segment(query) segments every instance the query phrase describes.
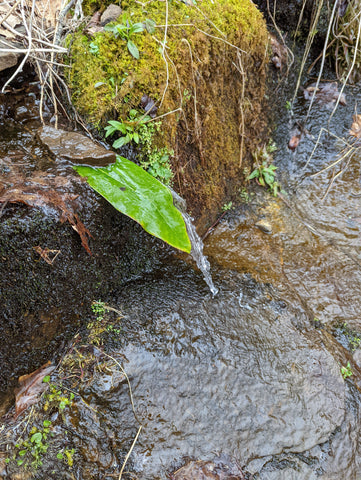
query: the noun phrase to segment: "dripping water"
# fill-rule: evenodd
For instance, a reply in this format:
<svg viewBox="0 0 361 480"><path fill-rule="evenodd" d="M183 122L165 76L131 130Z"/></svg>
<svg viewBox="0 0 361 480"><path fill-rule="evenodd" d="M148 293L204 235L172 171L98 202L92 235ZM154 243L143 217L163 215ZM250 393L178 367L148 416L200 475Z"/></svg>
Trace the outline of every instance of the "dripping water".
<svg viewBox="0 0 361 480"><path fill-rule="evenodd" d="M193 223L193 219L186 211L186 204L185 200L181 197L174 191L170 189L173 197L174 203L176 207L181 213L183 217L191 244L191 250L190 254L196 263L199 269L202 273L205 281L209 287L212 294L214 297L218 292L218 288L214 285L210 271L210 264L207 258L203 253L203 248L204 246L202 240L196 231L196 229Z"/></svg>

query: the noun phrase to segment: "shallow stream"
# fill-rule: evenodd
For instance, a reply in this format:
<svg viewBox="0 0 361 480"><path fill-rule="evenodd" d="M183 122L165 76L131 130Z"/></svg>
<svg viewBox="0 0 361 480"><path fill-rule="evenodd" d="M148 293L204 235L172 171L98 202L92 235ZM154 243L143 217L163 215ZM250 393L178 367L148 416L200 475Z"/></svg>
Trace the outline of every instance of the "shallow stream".
<svg viewBox="0 0 361 480"><path fill-rule="evenodd" d="M300 95L296 100L292 117L283 105L278 105L278 119L274 139L278 148L275 159L281 185L287 194L276 199L259 186L242 196L244 202L222 221L206 240L205 252L212 265L213 280L219 291L214 298L199 272L183 259L168 254L155 260L156 266L146 268L109 292L106 301L123 314L120 332L115 332L113 361L107 370L95 368L93 377L81 386L73 408L66 413L66 425L76 431L76 479L110 479L116 476L140 426L141 430L127 466L127 478L166 479L172 471L176 480L190 478L250 478L266 480L360 479L361 381L360 319L361 255L360 243L361 217L360 151L355 151L344 174L339 177L324 199L332 170L310 177L337 159L342 141L325 136L306 167L321 127L327 127L330 109L316 104L307 124L307 131L295 153L286 148L295 122L303 120L308 108L308 102ZM361 90L347 90L347 105L339 107L328 128L339 137L347 138L357 101L361 101ZM213 462L213 469L190 474L183 466L192 459ZM38 478L75 478L65 471L52 477L51 464L38 471ZM132 390L135 414L132 410L128 386L119 363L128 375ZM349 361L353 375L345 380L340 371ZM22 139L26 149L28 135L25 128ZM8 157L13 138L9 133ZM216 470L221 462L223 476ZM2 478L16 478L10 472Z"/></svg>

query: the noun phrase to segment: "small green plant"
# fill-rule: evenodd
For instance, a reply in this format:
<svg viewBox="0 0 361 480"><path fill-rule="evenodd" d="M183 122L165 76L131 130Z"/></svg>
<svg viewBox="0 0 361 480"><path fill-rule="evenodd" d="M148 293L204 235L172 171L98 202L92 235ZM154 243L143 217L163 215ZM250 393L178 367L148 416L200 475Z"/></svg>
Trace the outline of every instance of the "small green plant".
<svg viewBox="0 0 361 480"><path fill-rule="evenodd" d="M90 53L96 56L99 54L99 45L97 43L93 42L92 41L89 45L89 49Z"/></svg>
<svg viewBox="0 0 361 480"><path fill-rule="evenodd" d="M150 19L147 24L139 23L133 23L128 19L126 14L122 14L121 23L114 25L105 25L104 29L113 33L115 37L119 37L127 42L127 48L129 52L135 59L139 59L139 51L132 39L135 34L143 32L145 30L149 31L152 27L149 25ZM153 29L155 25L154 23Z"/></svg>
<svg viewBox="0 0 361 480"><path fill-rule="evenodd" d="M124 121L116 121L114 120L108 121L108 125L105 129L106 133L105 137L112 135L116 132L120 132L122 135L119 139L115 140L112 144L113 148L117 149L133 141L138 145L140 140L139 130L142 125L151 120L150 116L146 115L141 115L136 109L131 109L128 116L128 119Z"/></svg>
<svg viewBox="0 0 361 480"><path fill-rule="evenodd" d="M120 335L122 330L121 329L120 327L116 327L116 326L112 324L108 324L110 325L107 325L106 330L110 333L114 335Z"/></svg>
<svg viewBox="0 0 361 480"><path fill-rule="evenodd" d="M286 101L285 108L290 111L291 109L292 111L292 103L290 101Z"/></svg>
<svg viewBox="0 0 361 480"><path fill-rule="evenodd" d="M106 310L105 307L105 303L99 300L97 301L93 301L91 307L91 308L93 312L96 316L97 321L100 322L104 319L104 315Z"/></svg>
<svg viewBox="0 0 361 480"><path fill-rule="evenodd" d="M257 150L253 156L256 162L257 166L247 178L249 180L256 179L259 184L264 187L268 187L272 194L276 197L280 187L279 183L276 180L276 172L277 167L272 164L273 159L272 154L277 148L275 144L271 140L268 145L261 148Z"/></svg>
<svg viewBox="0 0 361 480"><path fill-rule="evenodd" d="M232 209L233 202L231 200L230 202L223 205L222 207L222 211L224 212L228 211Z"/></svg>
<svg viewBox="0 0 361 480"><path fill-rule="evenodd" d="M58 458L57 459L66 461L70 468L71 467L72 467L74 462L74 458L73 458L75 451L75 449L74 448L70 449L66 448L58 452L56 456Z"/></svg>
<svg viewBox="0 0 361 480"><path fill-rule="evenodd" d="M346 366L347 367L342 366L341 369L341 373L344 379L345 379L353 375L352 369L349 361Z"/></svg>
<svg viewBox="0 0 361 480"><path fill-rule="evenodd" d="M44 411L46 411L53 407L57 408L61 413L67 406L71 406L72 402L74 398L74 395L71 391L70 394L64 393L59 386L53 384L49 384L49 392L44 396L45 400L44 407Z"/></svg>
<svg viewBox="0 0 361 480"><path fill-rule="evenodd" d="M170 157L174 155L173 151L169 150L165 147L160 148L154 144L154 137L160 132L161 126L161 121L152 121L154 122L144 123L141 125L139 130L141 147L140 158L140 164L146 171L166 185L168 186L173 175L170 163Z"/></svg>
<svg viewBox="0 0 361 480"><path fill-rule="evenodd" d="M16 462L18 466L22 465L27 466L30 462L32 467L35 469L42 465L43 456L47 451L49 447L48 438L51 429L52 423L50 420L43 420L43 427L40 429L34 426L30 431L28 439L20 440L15 446L17 450L13 458ZM9 463L10 459L6 462Z"/></svg>
<svg viewBox="0 0 361 480"><path fill-rule="evenodd" d="M183 94L183 102L188 102L191 98L191 94L189 90L188 89L184 89Z"/></svg>
<svg viewBox="0 0 361 480"><path fill-rule="evenodd" d="M246 188L242 187L240 191L240 197L243 203L249 203L250 201L250 197L249 193L248 193Z"/></svg>

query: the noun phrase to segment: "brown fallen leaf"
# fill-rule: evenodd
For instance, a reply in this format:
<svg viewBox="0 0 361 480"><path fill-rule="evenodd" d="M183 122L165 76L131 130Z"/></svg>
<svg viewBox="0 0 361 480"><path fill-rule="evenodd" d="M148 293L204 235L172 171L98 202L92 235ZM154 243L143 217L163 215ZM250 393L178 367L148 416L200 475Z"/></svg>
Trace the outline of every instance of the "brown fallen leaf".
<svg viewBox="0 0 361 480"><path fill-rule="evenodd" d="M70 181L62 176L54 177L43 175L34 175L28 178L18 174L6 178L6 183L0 180L0 203L23 203L31 207L36 207L54 211L60 214L60 223L69 222L74 229L80 236L82 245L91 256L88 240L91 236L90 232L84 225L75 211L77 206L74 202L79 196L62 191L63 188L70 185Z"/></svg>
<svg viewBox="0 0 361 480"><path fill-rule="evenodd" d="M349 135L353 136L359 139L361 138L361 114L356 114L354 115L353 116L353 122L351 126L351 128L349 132Z"/></svg>
<svg viewBox="0 0 361 480"><path fill-rule="evenodd" d="M16 420L20 414L24 412L29 407L35 404L39 401L42 394L48 387L48 383L43 382L44 377L51 374L50 373L56 368L49 362L30 374L19 377L19 388L15 392L16 397L15 400L15 415L14 419Z"/></svg>
<svg viewBox="0 0 361 480"><path fill-rule="evenodd" d="M329 82L327 83L321 83L320 82L316 90L316 83L313 83L303 90L304 96L306 100L311 100L315 91L315 100L321 105L325 105L330 108L335 104L339 96L338 86L336 82ZM342 93L338 102L342 105L346 105L346 96Z"/></svg>
<svg viewBox="0 0 361 480"><path fill-rule="evenodd" d="M272 59L271 57L272 62L275 67L276 68L282 70L282 66L287 65L287 50L284 45L281 44L274 35L270 34L269 36L270 44L272 52Z"/></svg>

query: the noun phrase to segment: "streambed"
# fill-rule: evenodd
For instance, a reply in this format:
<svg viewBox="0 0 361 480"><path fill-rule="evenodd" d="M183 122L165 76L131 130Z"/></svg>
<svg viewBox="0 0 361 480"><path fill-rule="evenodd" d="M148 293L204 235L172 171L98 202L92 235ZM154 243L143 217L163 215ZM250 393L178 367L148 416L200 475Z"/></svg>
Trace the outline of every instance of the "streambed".
<svg viewBox="0 0 361 480"><path fill-rule="evenodd" d="M116 288L116 271L107 277L113 287L102 291L104 300L122 313L118 331L113 332L112 356L117 362L101 357L108 369L95 368L92 376L80 385L72 407L64 412L64 425L70 430L71 444L76 449L74 467L57 466L51 458L36 472L37 478L115 478L141 424L142 429L132 452L124 477L144 479L166 479L172 471L178 480L190 474L180 468L191 460L222 462L231 477L269 480L358 479L361 475L359 441L361 421L360 414L361 360L357 343L350 345L348 332L360 331L360 216L361 208L359 168L360 153L356 152L346 171L322 201L329 180L328 171L314 178L309 177L336 159L339 148L334 138L326 138L316 151L310 163L304 168L315 143L320 127L326 125L330 112L326 107L315 108L307 127L309 131L294 154L286 148L295 118L301 122L309 105L299 96L294 107L294 119L280 106L275 140L278 146L275 162L280 172L280 182L288 194L284 201L256 188L245 202L214 230L206 240L205 252L211 261L214 281L219 290L218 296L212 296L199 273L191 265L167 252L159 256L155 244L152 252L155 262L140 272L140 266ZM339 108L329 127L340 136L346 134L351 124L355 103L361 94L353 89L346 107ZM3 463L3 478L16 479L16 469ZM132 390L135 414L132 410L128 385L118 363L128 374ZM341 370L349 361L353 375L345 380ZM79 265L88 263L88 257L78 251ZM222 478L215 467L205 478ZM257 227L260 221L267 225L267 232ZM89 304L94 290L85 297Z"/></svg>

